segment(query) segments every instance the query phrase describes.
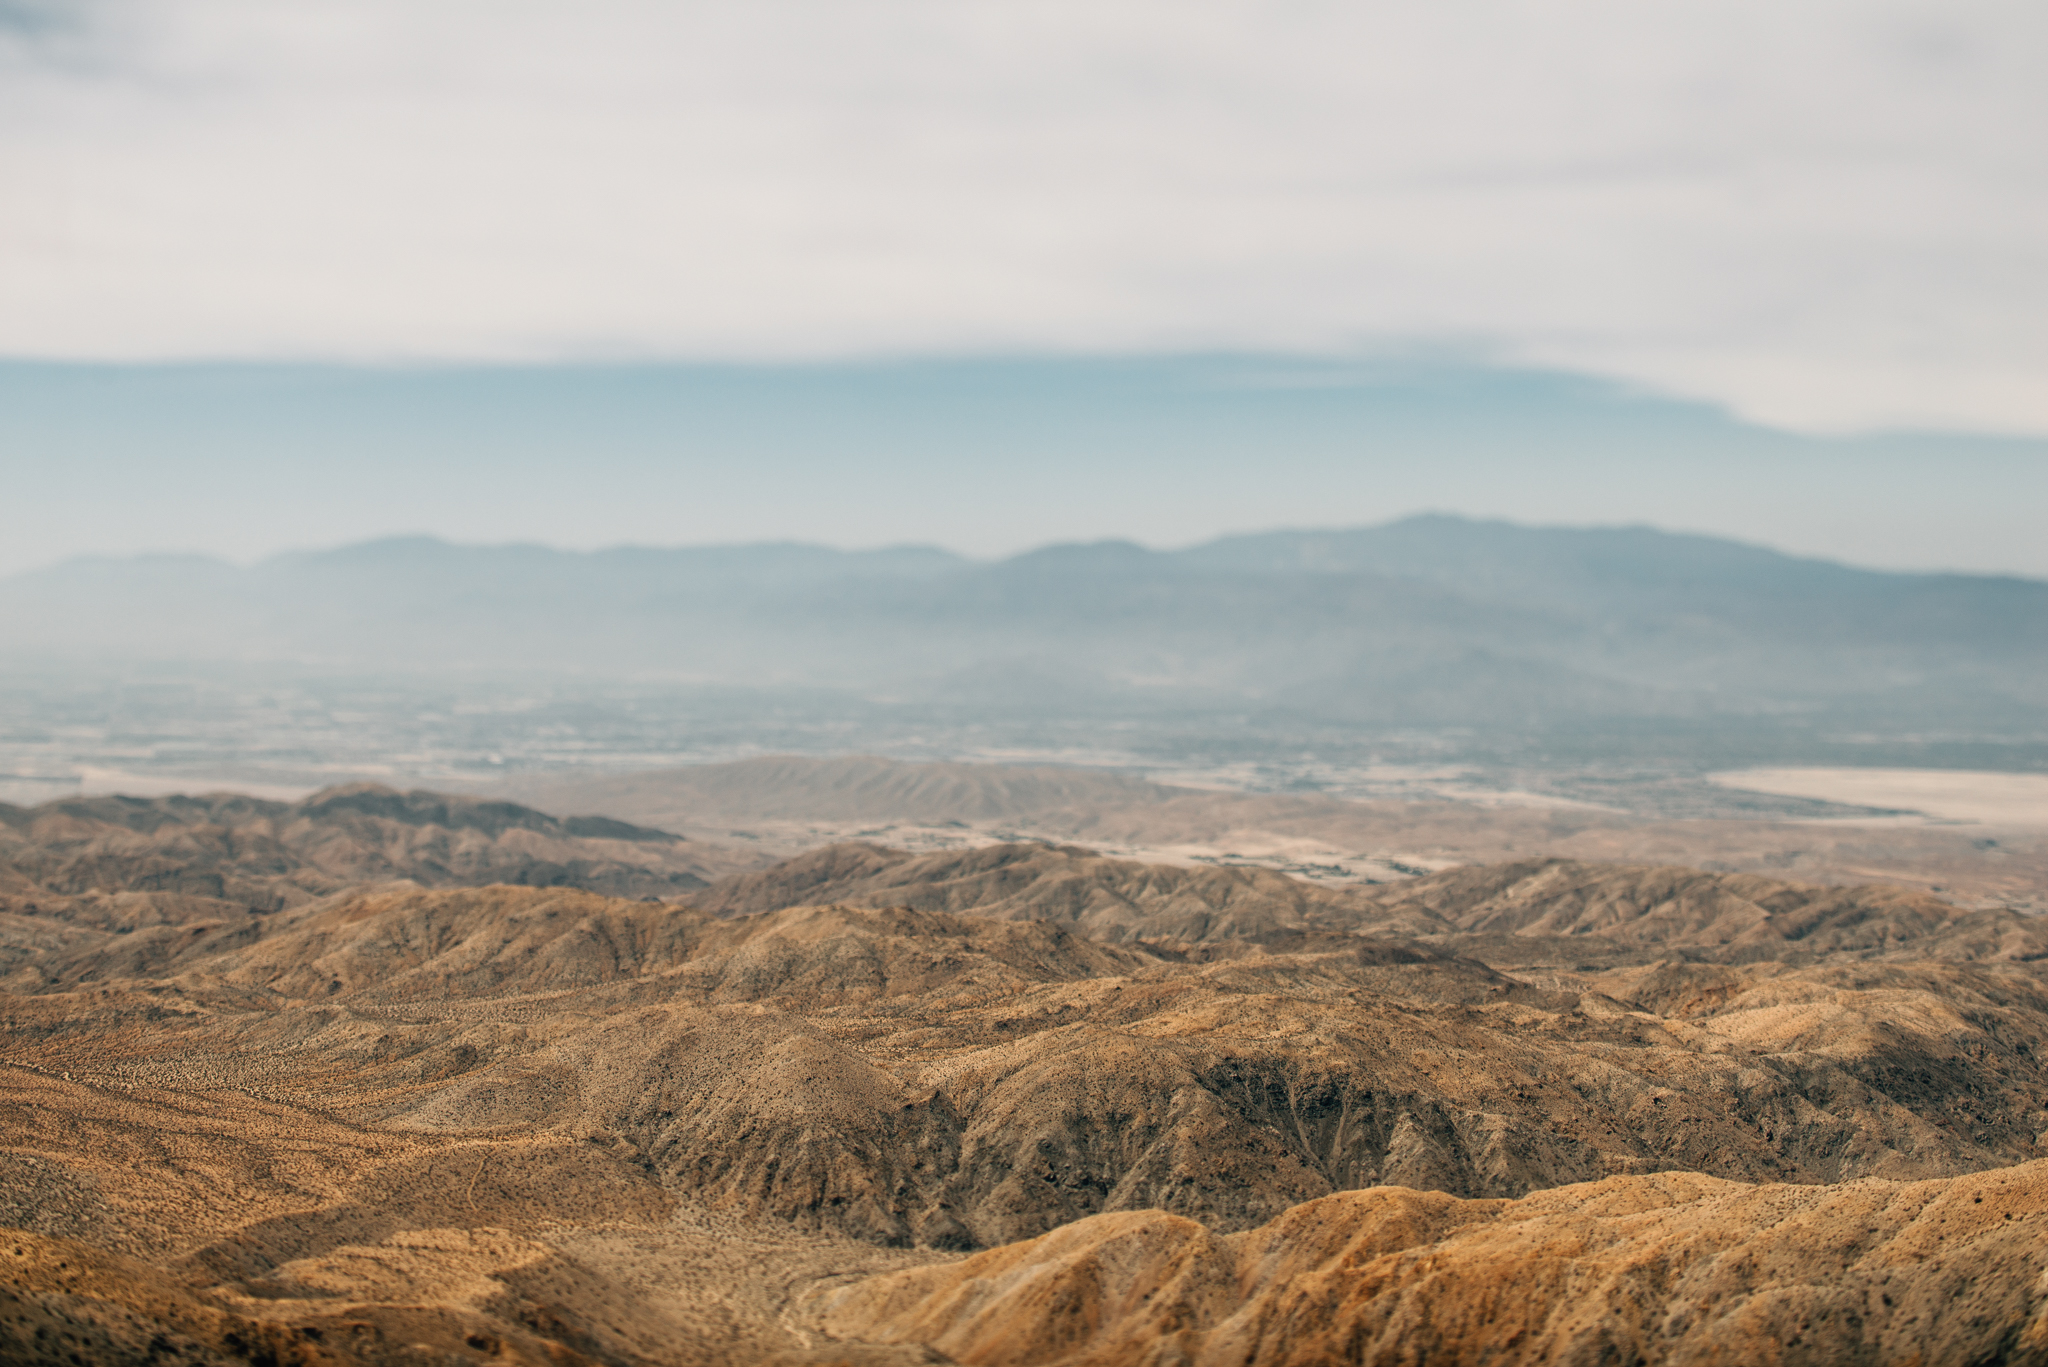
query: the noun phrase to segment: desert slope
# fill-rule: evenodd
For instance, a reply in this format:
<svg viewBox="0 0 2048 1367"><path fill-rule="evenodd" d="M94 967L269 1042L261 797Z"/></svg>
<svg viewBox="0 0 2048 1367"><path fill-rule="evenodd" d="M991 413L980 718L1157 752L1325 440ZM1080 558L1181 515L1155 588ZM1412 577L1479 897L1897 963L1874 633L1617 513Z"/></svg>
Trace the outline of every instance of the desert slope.
<svg viewBox="0 0 2048 1367"><path fill-rule="evenodd" d="M1187 868L1107 858L1080 847L1011 842L918 856L861 841L834 844L759 870L728 877L689 897L690 904L723 916L747 915L799 905L825 903L873 907L908 906L1002 919L1043 919L1067 925L1094 938L1117 941L1144 939L1187 943L1248 937L1310 927L1318 910L1350 906L1347 898L1265 869Z"/></svg>
<svg viewBox="0 0 2048 1367"><path fill-rule="evenodd" d="M1926 892L1879 884L1827 886L1747 874L1543 858L1459 868L1387 885L1328 886L1253 867L1181 867L1110 858L1077 846L1015 842L915 855L865 842L846 842L721 880L689 898L693 906L727 917L816 903L881 907L901 905L1002 919L1045 919L1101 940L1179 945L1264 940L1291 933L1357 933L1418 939L1493 962L1538 967L1618 966L1665 954L1691 961L1809 961L1828 955L2027 960L2048 957L2048 919L2009 908L1971 910Z"/></svg>
<svg viewBox="0 0 2048 1367"><path fill-rule="evenodd" d="M1945 1181L1752 1186L1685 1174L1614 1178L1507 1201L1472 1201L1390 1187L1337 1194L1292 1209L1259 1229L1222 1237L1194 1222L1154 1212L1095 1216L1026 1243L814 1293L808 1308L822 1330L844 1339L928 1345L971 1367L1318 1367L1330 1363L1763 1364L2048 1363L2048 1162Z"/></svg>
<svg viewBox="0 0 2048 1367"><path fill-rule="evenodd" d="M1106 944L1049 921L1008 922L907 908L799 907L744 917L563 889L393 889L341 895L256 921L248 933L188 936L144 963L124 949L48 950L39 991L0 998L19 1060L120 1085L241 1088L375 1128L446 1134L613 1137L674 1191L728 1209L890 1244L987 1246L1105 1210L1162 1208L1227 1229L1247 1228L1304 1199L1382 1182L1492 1198L1616 1174L1687 1168L1741 1181L1947 1176L2041 1157L2048 1114L2048 997L2032 964L1892 960L1714 965L1655 958L1614 969L1519 978L1429 945L1330 931L1190 946Z"/></svg>
<svg viewBox="0 0 2048 1367"><path fill-rule="evenodd" d="M0 898L49 900L119 892L183 894L232 901L262 912L361 883L405 878L429 886L498 882L589 887L618 895L674 895L753 862L726 848L599 816L559 818L506 802L354 783L287 804L230 794L149 799L114 796L65 799L26 809L0 803Z"/></svg>
<svg viewBox="0 0 2048 1367"><path fill-rule="evenodd" d="M663 896L611 896L558 874L570 854L610 877L679 881L698 846L656 832L578 827L527 809L361 789L307 805L230 809L230 800L46 808L8 826L15 909L0 924L0 1267L0 1357L30 1361L285 1363L817 1364L1413 1361L1749 1361L1774 1342L1781 1361L2028 1360L2040 1337L2042 1164L2048 1160L2048 984L2040 918L1884 886L1830 887L1700 869L1529 859L1371 886L1329 887L1257 869L1161 867L1033 841L923 854L849 843Z"/></svg>

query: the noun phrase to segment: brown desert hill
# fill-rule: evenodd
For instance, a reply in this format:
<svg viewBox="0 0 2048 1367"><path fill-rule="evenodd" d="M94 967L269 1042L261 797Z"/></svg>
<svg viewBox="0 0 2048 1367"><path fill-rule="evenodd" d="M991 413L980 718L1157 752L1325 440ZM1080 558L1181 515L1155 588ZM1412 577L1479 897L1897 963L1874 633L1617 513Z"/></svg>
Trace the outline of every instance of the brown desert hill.
<svg viewBox="0 0 2048 1367"><path fill-rule="evenodd" d="M1263 1227L1227 1236L1159 1211L1094 1216L1022 1244L812 1292L805 1308L821 1330L843 1340L927 1345L970 1367L1321 1367L1325 1364L1536 1363L1573 1367L1613 1364L2048 1363L2048 1161L1996 1172L1922 1183L1867 1180L1832 1186L1742 1185L1685 1172L1609 1179L1504 1201L1474 1201L1390 1187L1336 1194L1291 1209Z"/></svg>
<svg viewBox="0 0 2048 1367"><path fill-rule="evenodd" d="M749 855L600 817L561 819L508 803L394 790L364 783L326 790L296 803L279 803L237 796L67 799L27 809L0 804L0 917L9 927L4 939L82 926L121 933L153 925L242 919L272 912L363 883L404 879L427 886L499 883L579 886L623 896L675 896L755 861Z"/></svg>
<svg viewBox="0 0 2048 1367"><path fill-rule="evenodd" d="M2001 958L2024 962L2048 958L2048 917L2005 909L1969 910L1929 893L1879 884L1852 886L1810 885L1750 874L1542 858L1508 863L1465 867L1367 891L1347 899L1364 927L1389 922L1497 963L1541 962L1562 956L1577 961L1640 962L1645 953L1721 962L1807 961L1826 956L1902 955L1922 959Z"/></svg>
<svg viewBox="0 0 2048 1367"><path fill-rule="evenodd" d="M1164 788L1156 800L1050 809L1031 815L1026 835L1092 846L1145 850L1197 845L1224 851L1270 843L1277 837L1309 840L1358 858L1430 863L1491 864L1543 857L1610 863L1678 865L1718 872L1747 872L1826 885L1883 883L2048 912L2048 835L2037 827L1921 826L1849 821L1763 821L1732 819L1652 819L1590 806L1484 806L1472 803L1348 800L1319 795L1251 794Z"/></svg>
<svg viewBox="0 0 2048 1367"><path fill-rule="evenodd" d="M724 920L658 903L621 901L588 894L522 895L512 888L484 888L424 896L407 889L334 899L249 947L216 947L179 965L189 973L290 998L335 996L337 990L385 1003L562 993L615 984L657 982L675 996L706 1003L794 999L811 1008L935 989L999 997L1036 983L1093 977L1129 969L1147 960L1044 923L994 924L897 907L866 913L838 907L800 907L770 917Z"/></svg>
<svg viewBox="0 0 2048 1367"><path fill-rule="evenodd" d="M668 829L763 821L925 822L1014 820L1052 809L1150 803L1177 791L1110 771L1059 766L903 762L862 755L825 759L784 755L600 777L534 777L498 785L504 794L549 811L631 811L632 819Z"/></svg>
<svg viewBox="0 0 2048 1367"><path fill-rule="evenodd" d="M515 1217L511 1228L486 1223L520 1207L565 1213L566 1201L526 1172L489 1180L476 1208L434 1193L430 1157L408 1173L422 1199L418 1223L372 1226L334 1206L307 1213L295 1255L261 1270L143 1261L86 1242L10 1230L0 1240L0 1358L41 1367L121 1367L170 1361L268 1364L675 1364L679 1367L901 1367L952 1362L979 1367L1319 1367L1326 1363L1685 1364L2048 1363L2048 1179L2041 1164L1935 1181L1753 1186L1680 1173L1613 1178L1508 1201L1472 1201L1384 1186L1296 1205L1263 1226L1228 1236L1156 1210L1095 1216L1026 1242L960 1258L875 1251L611 1199L592 1229ZM462 1159L504 1151L474 1144L441 1160L452 1177ZM568 1186L584 1196L595 1173L576 1173Z"/></svg>
<svg viewBox="0 0 2048 1367"><path fill-rule="evenodd" d="M720 915L745 915L818 902L875 907L903 905L985 917L1050 920L1104 941L1180 946L1256 940L1295 931L1418 938L1491 963L1613 967L1663 955L1700 961L1775 961L1844 953L1873 955L1896 952L1919 958L2048 958L2048 918L2002 909L1971 911L1928 893L1884 885L1816 886L1754 875L1544 859L1462 868L1389 885L1332 887L1253 867L1176 867L1109 858L1079 847L1017 842L917 855L851 841L723 879L689 898L692 906Z"/></svg>
<svg viewBox="0 0 2048 1367"><path fill-rule="evenodd" d="M1093 938L1119 942L1142 939L1190 943L1249 937L1310 927L1319 908L1345 905L1344 899L1307 882L1262 868L1188 868L1108 858L1079 847L1012 842L918 856L864 842L845 842L722 880L689 898L692 906L723 916L745 915L805 904L830 903L872 907L907 906L1004 919L1043 919L1069 926Z"/></svg>
<svg viewBox="0 0 2048 1367"><path fill-rule="evenodd" d="M497 1252L492 1270L516 1275L527 1242L493 1231L443 1231L403 1241L387 1263L356 1267L358 1289L376 1293L359 1273L399 1271L416 1244L443 1256L428 1287L406 1286L401 1276L378 1279L428 1293L411 1306L351 1306L348 1317L335 1317L320 1305L285 1320L275 1300L234 1307L233 1292L208 1294L159 1268L74 1240L53 1240L18 1230L0 1233L0 1270L13 1274L0 1290L0 1359L16 1367L124 1367L128 1364L190 1363L197 1367L340 1367L344 1364L472 1362L471 1351L512 1367L597 1367L606 1361L531 1331L514 1316L483 1315L463 1297L503 1303L511 1299L509 1281L477 1276L448 1253Z"/></svg>
<svg viewBox="0 0 2048 1367"><path fill-rule="evenodd" d="M206 1363L443 1367L453 1362L563 1367L654 1363L696 1367L775 1360L801 1342L777 1323L790 1282L905 1266L919 1256L730 1220L679 1205L637 1162L603 1145L555 1136L482 1138L361 1128L229 1088L175 1090L69 1081L48 1073L0 1066L0 1109L9 1143L0 1153L0 1223L32 1226L0 1232L0 1361L80 1367ZM923 1361L922 1355L888 1354L863 1361Z"/></svg>
<svg viewBox="0 0 2048 1367"><path fill-rule="evenodd" d="M1329 887L1258 869L1158 867L1038 842L916 855L853 843L656 901L569 886L461 885L542 842L665 860L696 849L374 789L323 815L113 820L9 833L27 868L131 879L131 891L56 892L17 869L24 911L0 921L0 1227L0 1320L0 1360L38 1362L783 1364L1447 1361L2029 1361L2042 1336L2041 1173L2048 1156L2048 969L2038 916L1967 909L1900 887L1825 887L1745 874L1534 859L1375 886ZM176 888L180 858L278 897L268 910ZM332 887L356 869L377 880L416 855L421 878Z"/></svg>
<svg viewBox="0 0 2048 1367"><path fill-rule="evenodd" d="M801 907L740 918L565 889L399 889L340 895L255 921L251 934L192 936L138 965L124 938L35 965L37 992L0 997L5 1033L26 1061L122 1086L239 1088L375 1130L616 1145L691 1200L886 1244L961 1247L1028 1237L1089 1213L1158 1207L1229 1230L1253 1225L1302 1200L1379 1182L1493 1198L1609 1175L1679 1168L1750 1181L1944 1176L2041 1157L2048 1139L2048 998L2034 965L2007 963L1640 964L1595 977L1545 974L1535 983L1425 945L1309 932L1205 953L1098 943L1055 923L997 921L908 908Z"/></svg>

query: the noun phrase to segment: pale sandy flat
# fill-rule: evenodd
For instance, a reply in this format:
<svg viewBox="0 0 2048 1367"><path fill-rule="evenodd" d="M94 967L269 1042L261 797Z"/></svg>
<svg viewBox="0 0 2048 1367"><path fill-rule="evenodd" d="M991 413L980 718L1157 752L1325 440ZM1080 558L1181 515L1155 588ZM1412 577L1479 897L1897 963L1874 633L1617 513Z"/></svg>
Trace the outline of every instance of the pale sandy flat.
<svg viewBox="0 0 2048 1367"><path fill-rule="evenodd" d="M1735 770L1710 776L1712 781L1727 787L1778 795L1805 797L1847 804L1912 811L1939 820L2014 826L2048 826L2048 775L1950 770L1821 768Z"/></svg>

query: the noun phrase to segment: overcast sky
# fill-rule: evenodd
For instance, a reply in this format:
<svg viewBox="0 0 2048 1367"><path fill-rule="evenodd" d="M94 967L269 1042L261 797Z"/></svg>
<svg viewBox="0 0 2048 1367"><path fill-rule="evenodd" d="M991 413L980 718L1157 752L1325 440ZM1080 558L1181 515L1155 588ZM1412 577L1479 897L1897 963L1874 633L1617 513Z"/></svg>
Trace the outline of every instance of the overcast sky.
<svg viewBox="0 0 2048 1367"><path fill-rule="evenodd" d="M1336 355L1416 348L1621 379L1806 433L1909 427L2010 434L2048 433L2048 7L2037 0L1340 0L759 0L713 5L677 0L0 0L0 356L73 359L626 360L1284 351Z"/></svg>

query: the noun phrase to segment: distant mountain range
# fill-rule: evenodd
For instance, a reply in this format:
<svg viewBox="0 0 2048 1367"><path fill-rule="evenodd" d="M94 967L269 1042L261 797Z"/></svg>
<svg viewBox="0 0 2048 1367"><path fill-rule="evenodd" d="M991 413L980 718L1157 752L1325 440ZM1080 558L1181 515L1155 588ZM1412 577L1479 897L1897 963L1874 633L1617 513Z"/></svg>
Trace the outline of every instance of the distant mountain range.
<svg viewBox="0 0 2048 1367"><path fill-rule="evenodd" d="M1809 714L1871 732L2036 735L2048 730L2048 583L2014 578L1878 572L1797 558L1729 541L1636 528L1558 530L1430 515L1360 530L1271 532L1161 552L1122 542L1053 546L990 564L919 546L857 553L791 544L572 553L533 546L465 547L410 537L274 558L246 569L195 556L81 560L0 581L0 627L11 662L269 662L332 671L522 670L732 686L826 689L1007 714L1083 715L1217 709L1342 725L1513 728Z"/></svg>

